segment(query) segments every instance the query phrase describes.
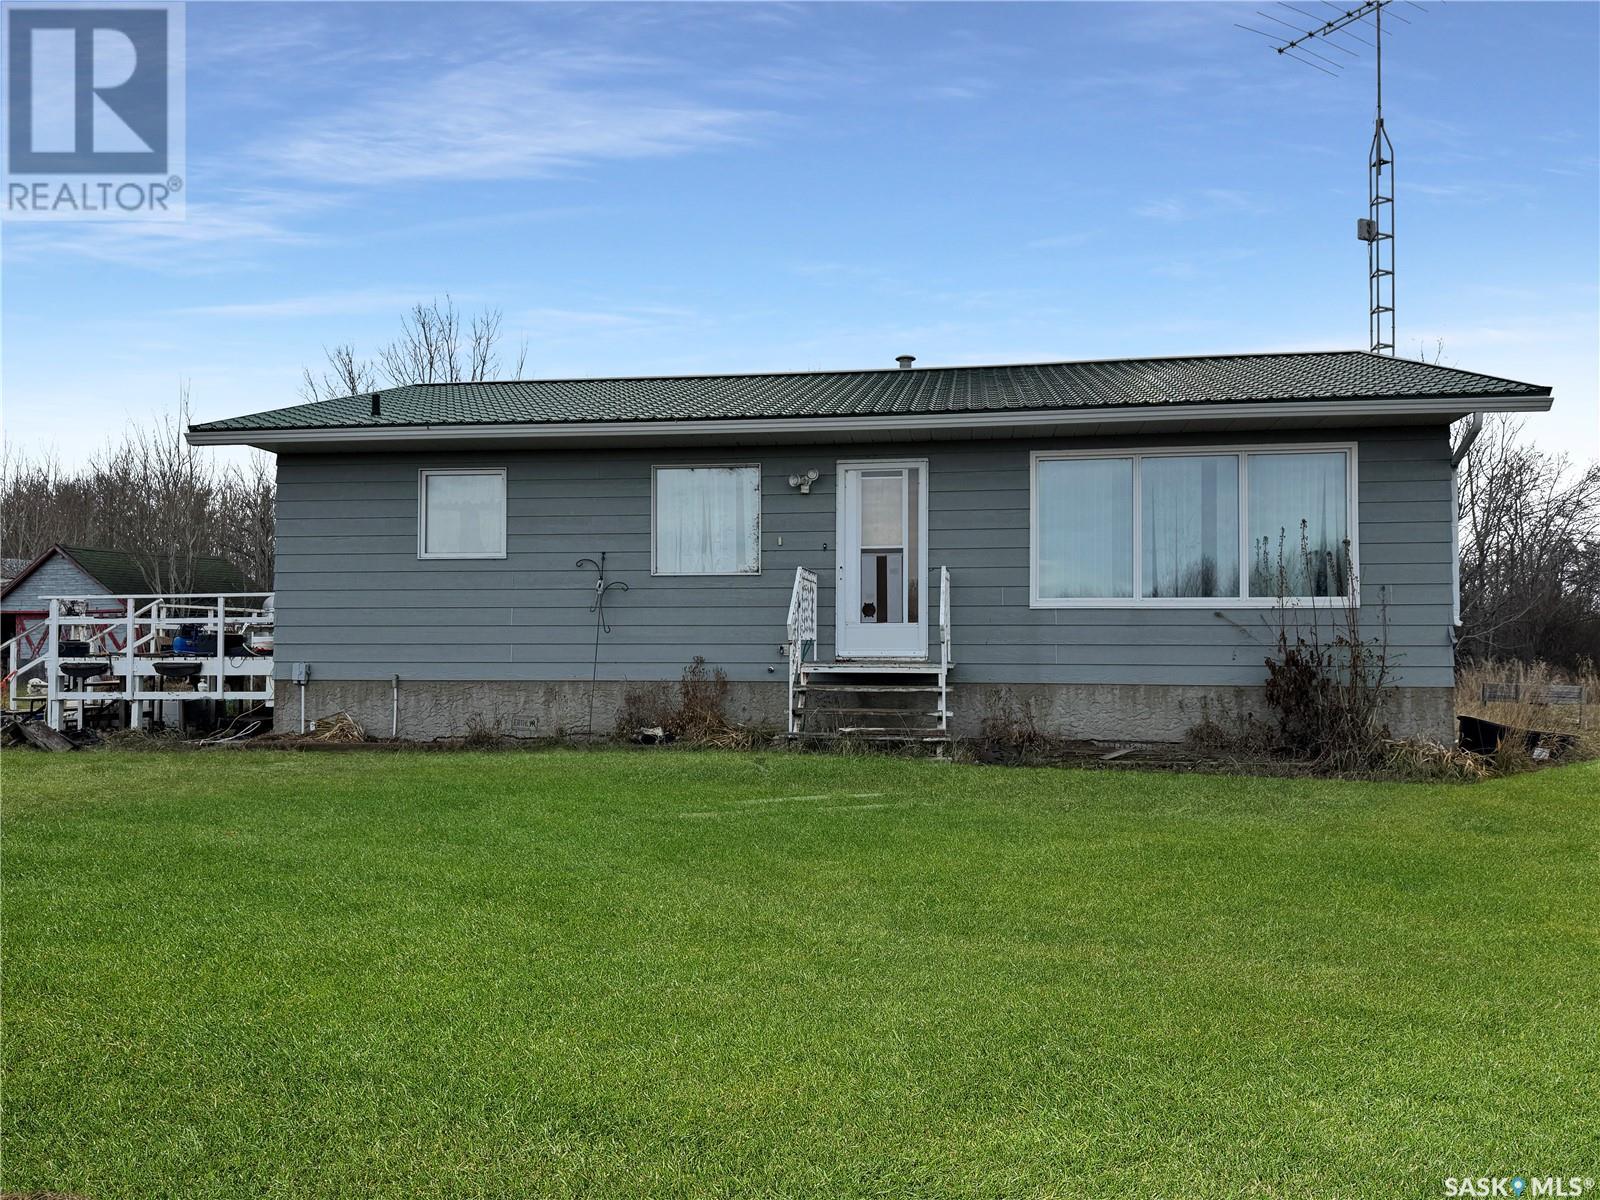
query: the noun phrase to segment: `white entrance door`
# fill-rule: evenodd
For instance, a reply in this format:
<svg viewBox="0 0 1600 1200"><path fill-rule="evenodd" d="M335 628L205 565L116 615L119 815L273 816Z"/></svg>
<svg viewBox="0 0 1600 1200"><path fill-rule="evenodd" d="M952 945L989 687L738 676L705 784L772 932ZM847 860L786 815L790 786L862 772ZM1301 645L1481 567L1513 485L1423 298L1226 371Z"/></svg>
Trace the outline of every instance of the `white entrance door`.
<svg viewBox="0 0 1600 1200"><path fill-rule="evenodd" d="M836 651L840 659L926 658L928 643L927 620L926 552L927 460L896 460L838 464L838 562L836 576Z"/></svg>

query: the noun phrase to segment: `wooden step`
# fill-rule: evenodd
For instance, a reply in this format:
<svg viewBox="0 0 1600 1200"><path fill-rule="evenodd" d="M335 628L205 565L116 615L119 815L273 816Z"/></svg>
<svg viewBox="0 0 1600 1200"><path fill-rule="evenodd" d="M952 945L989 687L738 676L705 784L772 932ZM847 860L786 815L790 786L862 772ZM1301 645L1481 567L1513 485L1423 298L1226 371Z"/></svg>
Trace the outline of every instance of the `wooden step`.
<svg viewBox="0 0 1600 1200"><path fill-rule="evenodd" d="M920 737L938 737L945 736L945 731L937 728L909 728L902 726L841 726L835 732L844 735L858 734L867 735L889 734Z"/></svg>
<svg viewBox="0 0 1600 1200"><path fill-rule="evenodd" d="M924 716L936 718L943 715L940 710L925 710L917 708L873 707L846 706L824 706L805 709L809 714L867 715Z"/></svg>
<svg viewBox="0 0 1600 1200"><path fill-rule="evenodd" d="M951 687L942 688L937 685L884 685L824 682L798 685L796 689L797 694L809 691L819 692L882 693L953 693L955 689Z"/></svg>
<svg viewBox="0 0 1600 1200"><path fill-rule="evenodd" d="M948 743L952 740L948 734L938 733L928 735L899 733L901 734L877 734L868 736L866 740L877 742L932 744ZM837 740L858 735L852 733L830 732L802 732L789 735L798 740Z"/></svg>
<svg viewBox="0 0 1600 1200"><path fill-rule="evenodd" d="M833 672L845 674L878 673L938 673L942 668L940 663L923 660L863 660L834 663L808 662L801 665L802 672Z"/></svg>

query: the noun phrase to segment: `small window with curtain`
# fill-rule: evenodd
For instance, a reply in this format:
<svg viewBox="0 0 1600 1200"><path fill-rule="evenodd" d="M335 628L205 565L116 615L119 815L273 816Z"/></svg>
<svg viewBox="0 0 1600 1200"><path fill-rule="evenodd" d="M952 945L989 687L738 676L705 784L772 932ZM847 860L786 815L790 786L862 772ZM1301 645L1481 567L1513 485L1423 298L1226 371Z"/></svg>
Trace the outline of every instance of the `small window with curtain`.
<svg viewBox="0 0 1600 1200"><path fill-rule="evenodd" d="M423 469L419 475L418 558L426 559L506 558L506 472L502 469Z"/></svg>
<svg viewBox="0 0 1600 1200"><path fill-rule="evenodd" d="M759 574L760 568L761 485L759 465L658 467L653 470L652 573L659 575L712 575Z"/></svg>

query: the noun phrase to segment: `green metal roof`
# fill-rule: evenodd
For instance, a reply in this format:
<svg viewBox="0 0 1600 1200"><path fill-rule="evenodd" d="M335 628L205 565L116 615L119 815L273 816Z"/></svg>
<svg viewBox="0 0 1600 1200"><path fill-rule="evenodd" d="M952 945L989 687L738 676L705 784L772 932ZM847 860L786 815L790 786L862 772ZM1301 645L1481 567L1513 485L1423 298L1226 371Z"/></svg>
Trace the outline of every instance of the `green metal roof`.
<svg viewBox="0 0 1600 1200"><path fill-rule="evenodd" d="M379 415L372 415L372 393L315 402L192 426L194 432L380 428L411 426L875 416L1037 411L1224 403L1476 397L1547 398L1549 388L1417 361L1355 350L828 372L535 380L401 385L379 391Z"/></svg>
<svg viewBox="0 0 1600 1200"><path fill-rule="evenodd" d="M141 594L156 590L141 568L138 556L130 551L66 546L57 547L104 587L107 594ZM191 584L183 590L197 592L237 592L245 590L245 582L237 567L226 559L213 556L201 556L194 560Z"/></svg>

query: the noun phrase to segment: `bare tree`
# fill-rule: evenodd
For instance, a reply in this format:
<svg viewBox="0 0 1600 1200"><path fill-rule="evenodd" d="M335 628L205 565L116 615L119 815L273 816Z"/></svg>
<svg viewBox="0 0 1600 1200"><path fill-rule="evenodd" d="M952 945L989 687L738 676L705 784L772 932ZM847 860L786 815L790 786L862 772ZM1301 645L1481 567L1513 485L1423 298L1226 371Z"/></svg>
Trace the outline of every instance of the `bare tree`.
<svg viewBox="0 0 1600 1200"><path fill-rule="evenodd" d="M377 375L369 362L356 356L353 345L346 343L329 348L324 347L326 364L320 375L314 375L310 368L304 368L300 394L307 401L323 400L369 392L377 386Z"/></svg>
<svg viewBox="0 0 1600 1200"><path fill-rule="evenodd" d="M224 477L223 544L231 549L226 554L255 586L271 586L274 574L275 550L275 461L271 455L257 451L244 466L229 468Z"/></svg>
<svg viewBox="0 0 1600 1200"><path fill-rule="evenodd" d="M0 547L7 556L33 558L59 543L125 551L134 555L151 591L185 591L193 589L197 561L204 556L223 556L238 566L252 588L272 587L274 473L269 459L260 455L246 467L219 467L211 457L188 445L183 435L189 419L188 390L182 388L176 409L149 425L129 428L118 441L108 443L77 471L64 470L52 456L33 459L9 446L0 451Z"/></svg>
<svg viewBox="0 0 1600 1200"><path fill-rule="evenodd" d="M1577 469L1566 456L1548 454L1522 440L1522 424L1492 416L1461 467L1458 500L1461 539L1462 657L1477 659L1511 658L1526 662L1542 659L1564 666L1577 666L1582 659L1600 660L1600 463Z"/></svg>
<svg viewBox="0 0 1600 1200"><path fill-rule="evenodd" d="M442 302L436 298L427 304L417 303L403 316L401 334L379 351L379 361L383 371L392 384L452 382L461 379L461 330L460 315L448 293Z"/></svg>
<svg viewBox="0 0 1600 1200"><path fill-rule="evenodd" d="M425 303L419 302L402 316L400 335L377 350L376 363L360 357L349 342L324 349L325 364L319 373L304 368L300 393L308 401L356 395L378 389L381 379L391 385L491 380L503 377L499 350L502 337L503 312L488 307L469 319L464 329L461 315L450 294ZM521 377L526 367L527 342L520 342L510 377Z"/></svg>
<svg viewBox="0 0 1600 1200"><path fill-rule="evenodd" d="M498 359L495 348L499 338L502 315L499 309L484 311L472 319L470 331L467 380L475 382L493 378L498 369Z"/></svg>

